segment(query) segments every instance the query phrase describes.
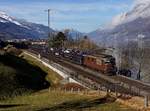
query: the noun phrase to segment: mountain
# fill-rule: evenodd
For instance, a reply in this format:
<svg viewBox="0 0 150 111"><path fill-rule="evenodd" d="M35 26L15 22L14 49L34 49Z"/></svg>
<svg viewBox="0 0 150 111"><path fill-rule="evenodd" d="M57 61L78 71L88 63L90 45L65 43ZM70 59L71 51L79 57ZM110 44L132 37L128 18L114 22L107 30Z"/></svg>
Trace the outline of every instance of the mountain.
<svg viewBox="0 0 150 111"><path fill-rule="evenodd" d="M105 44L111 45L115 42L114 39L114 38L121 44L126 42L128 40L126 39L132 40L136 40L139 34L145 35L144 36L145 39L150 39L150 1L146 0L142 0L144 1L142 3L141 1L136 4L132 10L126 13L123 13L115 17L114 18L111 23L104 28L105 29L100 29L92 32L90 33L89 34L90 37L97 42L105 42Z"/></svg>
<svg viewBox="0 0 150 111"><path fill-rule="evenodd" d="M0 11L0 38L3 39L19 39L30 38L35 39L42 38L46 38L50 29L50 31L53 32L54 30L47 28L49 27L40 24L30 23L32 22L27 22L27 21L14 18L8 15L4 12Z"/></svg>
<svg viewBox="0 0 150 111"><path fill-rule="evenodd" d="M150 44L149 46L150 40L150 0L139 0L139 1L130 12L123 13L115 17L111 22L111 23L104 28L99 29L90 33L89 34L90 37L97 42L105 45L106 46L112 46L116 47L112 49L118 48L117 49L110 52L115 56L117 66L119 66L121 60L124 61L129 61L129 65L131 65L130 70L132 71L134 78L137 77L137 73L139 70L139 65L141 62L142 60L141 73L141 80L145 82L150 83L150 77L149 73L150 71L148 67L150 64L149 55L150 49L149 51ZM121 54L123 54L121 51L125 51L126 50L128 51L122 55L124 59L121 59ZM140 38L144 41L141 41L137 42L139 36L140 34L142 38ZM140 51L138 47L137 48L137 43L141 47L142 45L142 49ZM125 58L127 55L127 60ZM139 59L140 57L141 59L141 60ZM122 50L121 48L122 46Z"/></svg>

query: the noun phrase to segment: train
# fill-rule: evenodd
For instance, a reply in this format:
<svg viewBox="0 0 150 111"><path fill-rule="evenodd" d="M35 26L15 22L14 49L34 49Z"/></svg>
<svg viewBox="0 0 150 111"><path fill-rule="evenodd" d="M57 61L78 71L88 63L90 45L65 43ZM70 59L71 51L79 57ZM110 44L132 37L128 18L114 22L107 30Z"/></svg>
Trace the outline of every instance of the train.
<svg viewBox="0 0 150 111"><path fill-rule="evenodd" d="M92 51L81 51L76 49L72 49L58 48L60 49L54 48L50 48L43 46L33 46L33 45L28 48L32 50L33 50L42 54L42 56L51 54L61 59L61 58L67 60L72 63L80 65L102 73L109 76L120 75L128 77L131 77L132 74L130 70L128 69L118 69L116 66L116 60L112 55L102 54L101 53L97 55L98 54L93 54Z"/></svg>
<svg viewBox="0 0 150 111"><path fill-rule="evenodd" d="M60 49L58 50L53 50L53 51L56 57L57 56L62 57L76 64L81 65L100 72L110 76L111 75L116 75L117 71L116 63L115 62L115 58L113 56L105 54L98 54L100 55L92 54L90 53L77 50L70 49L64 50Z"/></svg>

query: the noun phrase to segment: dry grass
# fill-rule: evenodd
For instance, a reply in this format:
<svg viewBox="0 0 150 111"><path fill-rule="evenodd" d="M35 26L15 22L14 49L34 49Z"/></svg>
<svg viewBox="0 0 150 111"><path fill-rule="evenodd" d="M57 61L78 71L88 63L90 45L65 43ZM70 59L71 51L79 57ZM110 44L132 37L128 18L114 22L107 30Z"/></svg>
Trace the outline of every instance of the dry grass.
<svg viewBox="0 0 150 111"><path fill-rule="evenodd" d="M117 103L118 102L128 107L130 107L139 111L150 111L150 107L147 108L144 108L144 98L140 97L132 97L132 98L127 100L117 99ZM150 106L150 104L148 105Z"/></svg>
<svg viewBox="0 0 150 111"><path fill-rule="evenodd" d="M135 111L135 110L123 106L117 102L115 102L116 99L112 97L108 96L100 96L84 94L66 93L62 92L57 90L53 91L44 90L44 91L32 94L33 95L24 96L20 96L12 99L4 100L6 101L1 101L1 110L18 111Z"/></svg>

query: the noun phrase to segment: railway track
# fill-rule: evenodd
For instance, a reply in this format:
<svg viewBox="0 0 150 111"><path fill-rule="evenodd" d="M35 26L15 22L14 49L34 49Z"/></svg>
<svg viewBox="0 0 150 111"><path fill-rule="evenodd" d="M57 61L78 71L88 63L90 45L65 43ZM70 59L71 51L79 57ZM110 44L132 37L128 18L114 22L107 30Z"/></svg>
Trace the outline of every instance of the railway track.
<svg viewBox="0 0 150 111"><path fill-rule="evenodd" d="M133 86L137 86L135 87L142 89L140 90L144 90L150 93L150 85L137 80L134 80L130 78L125 77L118 75L115 77L114 76L115 80L123 82L123 83L130 84L131 88Z"/></svg>
<svg viewBox="0 0 150 111"><path fill-rule="evenodd" d="M150 85L143 83L139 81L133 80L129 78L117 75L118 76L107 76L101 73L90 69L73 63L69 61L66 61L66 59L59 57L57 57L51 54L46 54L39 52L34 51L34 52L31 53L36 53L36 54L40 53L42 56L42 57L46 58L51 61L55 62L63 66L76 72L77 75L73 75L75 76L79 76L82 75L82 76L91 80L95 82L95 86L99 87L99 85L103 86L112 91L118 92L121 93L131 94L136 95L143 96L147 95L150 96Z"/></svg>
<svg viewBox="0 0 150 111"><path fill-rule="evenodd" d="M148 95L148 92L150 92L149 88L150 88L150 87L147 87L147 85L145 85L142 83L138 81L132 80L128 78L121 76L106 76L101 73L79 65L74 64L65 60L62 58L60 59L58 59L57 63L58 63L77 72L79 74L89 78L96 82L96 83L101 84L109 89L113 91L116 91L122 93L138 95L141 95L137 93L139 93L139 90L141 90L142 95L145 95L146 91Z"/></svg>

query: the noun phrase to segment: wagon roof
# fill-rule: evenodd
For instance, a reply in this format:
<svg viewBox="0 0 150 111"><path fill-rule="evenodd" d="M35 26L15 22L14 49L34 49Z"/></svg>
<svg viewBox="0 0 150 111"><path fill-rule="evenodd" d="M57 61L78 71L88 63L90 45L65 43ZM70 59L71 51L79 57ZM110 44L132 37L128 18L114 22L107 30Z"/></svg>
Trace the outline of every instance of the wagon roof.
<svg viewBox="0 0 150 111"><path fill-rule="evenodd" d="M95 54L91 55L83 55L86 56L96 58L108 58L113 57L111 55L101 54Z"/></svg>

